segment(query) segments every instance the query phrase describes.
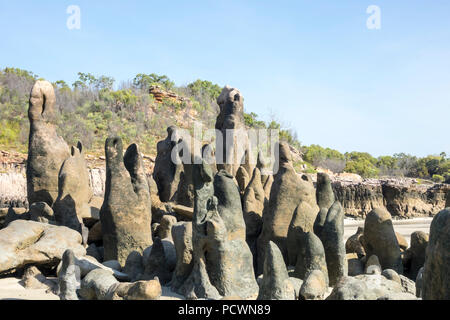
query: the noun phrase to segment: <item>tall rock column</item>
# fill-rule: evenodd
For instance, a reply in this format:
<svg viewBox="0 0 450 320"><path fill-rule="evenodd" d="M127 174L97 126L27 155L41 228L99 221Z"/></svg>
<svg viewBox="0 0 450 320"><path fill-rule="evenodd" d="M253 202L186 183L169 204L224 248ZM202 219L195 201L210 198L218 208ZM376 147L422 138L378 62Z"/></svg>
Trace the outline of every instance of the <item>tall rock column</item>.
<svg viewBox="0 0 450 320"><path fill-rule="evenodd" d="M58 196L53 206L56 221L60 224L80 232L83 224L82 218L90 216L90 208L89 203L93 196L93 192L90 186L88 170L84 157L83 147L80 141L76 147L72 146L70 156L64 162L61 168L58 178L59 191Z"/></svg>
<svg viewBox="0 0 450 320"><path fill-rule="evenodd" d="M249 144L247 133L245 128L244 119L243 103L244 99L238 89L225 86L217 100L220 110L219 114L216 120L215 128L222 133L222 139L216 137L216 157L218 170L224 169L235 177L239 168L242 164L247 173L252 173L255 165L250 162L257 162L251 159ZM234 134L227 137L227 131Z"/></svg>
<svg viewBox="0 0 450 320"><path fill-rule="evenodd" d="M58 174L62 164L70 155L69 148L65 141L56 132L56 127L54 121L54 115L55 95L53 87L50 82L40 80L35 83L30 94L28 115L30 123L30 127L27 166L26 172L27 180L27 191L28 201L30 205L36 202L45 202L51 207L58 195Z"/></svg>
<svg viewBox="0 0 450 320"><path fill-rule="evenodd" d="M422 286L422 298L425 300L450 300L450 208L446 208L437 214L433 219L430 229L429 242L426 251L425 265L424 266Z"/></svg>
<svg viewBox="0 0 450 320"><path fill-rule="evenodd" d="M106 140L105 146L106 162L106 174L105 197L100 212L100 217L102 228L104 248L104 260L118 260L124 266L129 254L135 251L140 253L152 244L151 225L151 202L148 181L144 171L141 155L136 144L130 145L123 157L122 140L118 137L111 137Z"/></svg>
<svg viewBox="0 0 450 320"><path fill-rule="evenodd" d="M288 262L287 238L289 226L293 217L294 212L301 202L304 202L311 207L308 212L318 213L319 209L316 203L314 186L310 180L304 175L300 177L293 168L291 154L287 143L281 142L279 145L279 169L274 178L271 190L268 207L264 210L262 231L257 242L257 275L263 272L264 257L269 241L273 241L280 249L284 258L286 263ZM312 231L315 216L303 217L304 212L299 212L298 220L303 221L310 227L304 228L304 232Z"/></svg>

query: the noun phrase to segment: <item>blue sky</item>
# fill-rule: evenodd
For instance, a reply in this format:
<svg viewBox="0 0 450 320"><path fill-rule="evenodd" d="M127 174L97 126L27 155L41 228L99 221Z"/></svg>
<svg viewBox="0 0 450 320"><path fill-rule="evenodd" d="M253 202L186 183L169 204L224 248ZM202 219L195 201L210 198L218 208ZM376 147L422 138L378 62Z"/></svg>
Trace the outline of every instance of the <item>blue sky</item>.
<svg viewBox="0 0 450 320"><path fill-rule="evenodd" d="M272 114L282 123L296 131L302 144L320 144L343 152L356 150L369 152L376 156L404 152L420 156L450 151L450 0L425 1L421 0L361 0L247 1L243 0L147 1L10 1L0 0L0 27L2 34L0 49L0 67L16 67L29 70L51 81L62 79L70 83L74 82L79 71L114 77L117 82L130 80L138 73L153 73L166 74L179 86L201 78L223 85L228 84L240 89L245 99L245 111L258 113L264 121ZM69 15L65 12L69 5L78 5L81 10L81 30L70 30L65 26ZM381 11L381 30L369 30L365 24L370 15L365 12L369 5L378 5Z"/></svg>

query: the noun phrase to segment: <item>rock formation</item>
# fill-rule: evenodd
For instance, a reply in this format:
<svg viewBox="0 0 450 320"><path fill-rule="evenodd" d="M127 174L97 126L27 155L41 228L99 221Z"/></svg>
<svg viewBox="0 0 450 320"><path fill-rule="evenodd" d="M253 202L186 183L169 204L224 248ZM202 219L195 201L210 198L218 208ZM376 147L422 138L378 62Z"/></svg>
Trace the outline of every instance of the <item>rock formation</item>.
<svg viewBox="0 0 450 320"><path fill-rule="evenodd" d="M416 231L411 234L410 240L411 244L409 248L405 252L403 256L403 261L404 269L405 273L410 279L415 280L420 269L424 266L425 260L426 250L428 243L429 239L428 234L420 231Z"/></svg>
<svg viewBox="0 0 450 320"><path fill-rule="evenodd" d="M263 277L259 291L258 300L295 300L295 292L294 287L289 277L283 257L277 245L273 242L269 240L266 250L263 272Z"/></svg>
<svg viewBox="0 0 450 320"><path fill-rule="evenodd" d="M173 291L181 293L179 290L180 288L192 271L193 265L192 257L193 253L192 236L192 222L178 222L173 226L172 231L172 235L175 247L177 259L175 269L173 273L172 278L170 285Z"/></svg>
<svg viewBox="0 0 450 320"><path fill-rule="evenodd" d="M154 278L154 277L158 277L160 283L164 285L168 283L172 279L172 275L174 270L176 266L176 254L174 245L170 241L162 240L158 237L156 237L154 242L150 253L148 259L144 263L145 270L141 279L144 280L150 280Z"/></svg>
<svg viewBox="0 0 450 320"><path fill-rule="evenodd" d="M251 179L244 193L243 200L243 213L246 229L246 240L254 256L254 265L256 265L256 250L257 252L256 243L257 239L261 232L262 226L262 217L264 208L268 203L262 183L260 171L258 168L255 168Z"/></svg>
<svg viewBox="0 0 450 320"><path fill-rule="evenodd" d="M17 220L12 222L5 228L0 230L0 275L13 272L28 265L38 265L50 267L56 266L62 258L63 254L67 249L71 249L78 255L85 255L86 251L81 244L82 240L80 234L66 227L52 225L31 221Z"/></svg>
<svg viewBox="0 0 450 320"><path fill-rule="evenodd" d="M293 271L292 276L305 280L307 276L310 272L314 270L318 270L322 272L325 278L327 286L329 282L327 266L324 248L319 238L311 231L301 234L300 235L298 243L298 251L294 273Z"/></svg>
<svg viewBox="0 0 450 320"><path fill-rule="evenodd" d="M179 134L177 126L171 126L167 128L168 135L165 140L158 142L157 147L157 154L153 174L153 178L157 185L159 197L161 201L166 202L173 201L180 182L180 175L182 171L182 164L175 164L172 160L172 152L181 138Z"/></svg>
<svg viewBox="0 0 450 320"><path fill-rule="evenodd" d="M362 237L364 232L364 228L362 227L358 227L357 232L353 235L348 238L345 245L346 251L348 253L355 253L357 254L359 258L361 258L365 255L365 251L362 242Z"/></svg>
<svg viewBox="0 0 450 320"><path fill-rule="evenodd" d="M289 146L282 141L279 145L279 168L274 178L271 190L268 206L263 215L263 225L261 234L258 239L257 246L257 274L261 273L264 260L265 249L270 241L276 242L287 262L287 237L289 226L296 208L303 201L312 207L312 210L318 212L319 209L316 203L314 186L307 176L301 176L297 175L292 165L291 156ZM312 231L315 216L311 224L311 230L304 230L305 232Z"/></svg>
<svg viewBox="0 0 450 320"><path fill-rule="evenodd" d="M445 204L445 195L450 189L449 184L418 184L412 179L407 179L393 178L391 179L364 179L364 181L359 181L337 180L332 182L332 186L337 199L341 202L347 215L363 218L374 208L385 208L393 217L403 217L408 218L422 216L429 216L438 212L444 208Z"/></svg>
<svg viewBox="0 0 450 320"><path fill-rule="evenodd" d="M152 244L151 225L151 203L147 179L143 169L141 156L136 144L130 145L123 157L122 140L117 137L111 137L106 140L105 147L107 173L105 198L100 213L102 228L105 260L118 260L123 266L129 254L133 251L143 252L143 250Z"/></svg>
<svg viewBox="0 0 450 320"><path fill-rule="evenodd" d="M52 84L47 81L37 81L32 88L30 95L28 115L30 123L30 127L27 166L26 172L27 180L27 195L29 204L36 202L45 202L51 207L58 195L58 175L63 161L69 157L69 147L61 137L57 135L54 120L55 93Z"/></svg>
<svg viewBox="0 0 450 320"><path fill-rule="evenodd" d="M75 256L72 250L69 249L64 252L62 259L62 266L58 275L59 294L60 300L79 300L76 292L80 284L80 274L78 269L75 263Z"/></svg>
<svg viewBox="0 0 450 320"><path fill-rule="evenodd" d="M53 209L45 202L35 202L30 206L29 213L29 217L31 221L35 221L37 222L55 224L55 218Z"/></svg>
<svg viewBox="0 0 450 320"><path fill-rule="evenodd" d="M312 270L307 276L300 290L299 297L300 300L323 300L328 288L327 281L323 273L319 270Z"/></svg>
<svg viewBox="0 0 450 320"><path fill-rule="evenodd" d="M423 274L422 287L422 298L425 300L450 300L450 208L446 208L440 212L433 218L430 229L429 242L426 251L426 255Z"/></svg>
<svg viewBox="0 0 450 320"><path fill-rule="evenodd" d="M341 277L346 276L348 271L348 267L346 259L346 253L344 241L344 211L339 201L335 201L328 211L324 224L319 235L325 250L329 280L331 287L335 285Z"/></svg>
<svg viewBox="0 0 450 320"><path fill-rule="evenodd" d="M83 225L83 217L89 217L91 209L89 203L93 195L89 182L89 178L82 145L79 141L77 147L72 146L70 155L63 163L58 176L58 196L53 206L56 220L60 225L66 226L81 233Z"/></svg>
<svg viewBox="0 0 450 320"><path fill-rule="evenodd" d="M359 275L355 277L342 277L326 300L389 300L393 299L398 300L416 300L416 298L413 294L406 293L401 285L395 281L389 280L381 275L378 274L374 275Z"/></svg>
<svg viewBox="0 0 450 320"><path fill-rule="evenodd" d="M392 224L391 215L385 210L381 208L376 208L368 214L365 220L363 242L366 254L369 258L373 254L377 256L380 262L382 269L394 269L398 274L403 274L403 270L400 249Z"/></svg>
<svg viewBox="0 0 450 320"><path fill-rule="evenodd" d="M243 106L243 97L237 89L225 86L217 100L220 110L219 114L216 120L215 129L222 133L222 139L216 138L216 160L218 169L224 169L235 177L238 169L242 164L247 173L253 172L254 164L252 165L250 157L250 153L248 137L245 128Z"/></svg>
<svg viewBox="0 0 450 320"><path fill-rule="evenodd" d="M237 188L230 175L223 171L218 174L214 180L210 166L204 162L194 165L193 175L195 190L195 199L193 225L193 269L183 286L184 295L189 299L206 298L216 299L222 296L239 296L245 299L252 296L256 296L258 288L253 271L252 255L245 241L245 227L242 214L242 209L232 212L235 205L231 200L239 196ZM220 200L214 196L216 187L216 193Z"/></svg>
<svg viewBox="0 0 450 320"><path fill-rule="evenodd" d="M295 266L298 260L297 256L301 248L302 242L304 237L307 232L312 232L313 228L313 224L316 217L317 211L313 208L306 202L301 202L297 208L295 209L294 214L290 223L287 235L287 253L288 257L287 261L289 266Z"/></svg>
<svg viewBox="0 0 450 320"><path fill-rule="evenodd" d="M214 195L218 201L217 209L219 214L225 225L227 232L227 240L246 240L246 231L240 196L239 190L234 181L232 176L226 170L221 170L214 176Z"/></svg>

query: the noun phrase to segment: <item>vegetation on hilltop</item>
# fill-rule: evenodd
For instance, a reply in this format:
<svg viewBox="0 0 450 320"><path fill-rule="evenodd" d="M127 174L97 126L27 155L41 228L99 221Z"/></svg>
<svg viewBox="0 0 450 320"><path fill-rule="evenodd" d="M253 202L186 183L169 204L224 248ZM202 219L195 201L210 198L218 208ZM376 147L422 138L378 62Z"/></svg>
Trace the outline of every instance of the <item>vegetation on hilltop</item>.
<svg viewBox="0 0 450 320"><path fill-rule="evenodd" d="M216 101L222 89L219 85L205 80L197 80L185 86L178 86L165 75L138 73L130 83L123 83L114 90L115 79L107 76L95 76L89 73L80 73L76 81L70 86L63 80L54 82L56 101L55 111L59 134L70 144L75 144L79 139L91 153L103 154L104 141L108 135L114 133L120 135L126 143L138 142L144 153L156 154L156 142L166 136L166 128L171 125L176 125L187 129L191 127L193 120L200 121L208 128L214 128L218 107ZM256 113L244 113L244 121L248 128L257 128L280 129L280 138L303 152L303 162L294 164L296 168L306 164L306 172L314 172L316 166L336 172L356 173L364 177L393 176L417 177L441 182L450 180L450 158L444 153L420 158L402 153L375 158L368 153L358 152L340 153L339 151L317 145L301 146L295 132L275 121L265 122L259 119ZM15 68L6 68L0 71L0 148L26 152L29 128L27 115L29 95L32 86L39 77L32 72ZM165 98L162 103L156 103L152 95L147 92L151 85L157 85L178 95L189 99L191 103Z"/></svg>

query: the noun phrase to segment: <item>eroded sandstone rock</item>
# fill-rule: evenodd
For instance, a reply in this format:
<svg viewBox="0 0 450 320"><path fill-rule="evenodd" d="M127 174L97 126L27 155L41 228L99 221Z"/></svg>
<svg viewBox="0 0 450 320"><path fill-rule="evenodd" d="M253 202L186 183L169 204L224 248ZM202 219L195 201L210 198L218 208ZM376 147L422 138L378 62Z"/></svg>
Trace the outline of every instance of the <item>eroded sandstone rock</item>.
<svg viewBox="0 0 450 320"><path fill-rule="evenodd" d="M440 212L433 218L430 229L429 241L426 251L426 255L423 274L422 287L422 296L424 300L450 300L450 208L446 208Z"/></svg>
<svg viewBox="0 0 450 320"><path fill-rule="evenodd" d="M81 236L78 232L63 226L56 226L32 221L20 220L12 221L6 228L0 230L0 274L7 273L29 265L41 265L50 267L58 265L66 249L71 249L78 255L86 255L85 248L81 245L82 241Z"/></svg>
<svg viewBox="0 0 450 320"><path fill-rule="evenodd" d="M27 177L27 197L30 204L37 202L45 202L51 207L58 195L58 174L62 164L70 155L68 146L63 139L56 132L54 113L55 95L51 82L38 80L34 85L31 91L30 95L28 115L30 123L30 127L26 175Z"/></svg>
<svg viewBox="0 0 450 320"><path fill-rule="evenodd" d="M398 274L403 274L403 267L401 257L400 249L395 232L394 231L390 213L381 208L376 208L369 213L366 218L364 228L363 243L367 256L375 255L378 257L382 270L387 269L394 269Z"/></svg>
<svg viewBox="0 0 450 320"><path fill-rule="evenodd" d="M100 213L102 229L104 249L104 260L117 260L124 266L129 254L134 251L142 253L144 249L152 244L151 225L151 203L148 182L143 168L141 155L136 143L129 146L124 156L122 152L122 140L118 137L111 137L106 140L105 147L107 173L105 198Z"/></svg>

